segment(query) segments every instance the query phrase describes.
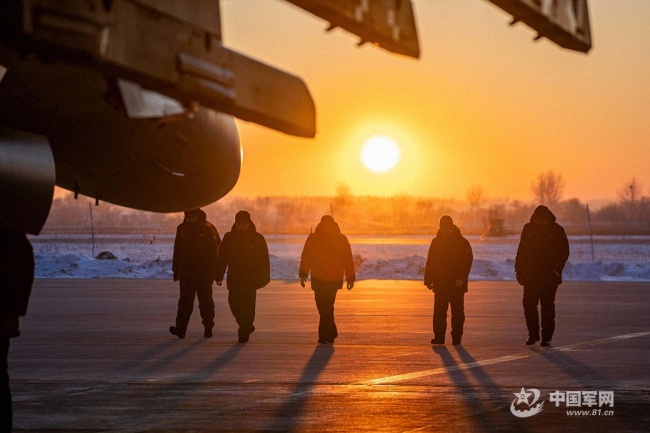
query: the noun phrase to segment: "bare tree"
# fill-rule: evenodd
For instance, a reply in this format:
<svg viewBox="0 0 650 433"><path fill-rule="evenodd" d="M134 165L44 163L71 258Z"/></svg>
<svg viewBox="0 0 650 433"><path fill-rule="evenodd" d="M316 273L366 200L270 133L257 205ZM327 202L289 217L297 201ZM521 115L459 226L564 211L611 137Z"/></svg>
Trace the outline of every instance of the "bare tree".
<svg viewBox="0 0 650 433"><path fill-rule="evenodd" d="M554 206L560 201L564 187L564 181L561 175L557 174L551 170L546 173L539 174L536 181L532 184L531 189L539 203L549 206Z"/></svg>
<svg viewBox="0 0 650 433"><path fill-rule="evenodd" d="M618 193L620 199L620 203L633 209L638 202L641 196L642 185L635 176L620 189Z"/></svg>
<svg viewBox="0 0 650 433"><path fill-rule="evenodd" d="M485 199L485 193L483 188L479 185L474 184L468 189L466 193L466 199L470 206L473 214L477 208L478 209L480 205Z"/></svg>
<svg viewBox="0 0 650 433"><path fill-rule="evenodd" d="M336 194L338 197L349 198L352 196L351 190L350 186L346 183L338 183L336 187Z"/></svg>
<svg viewBox="0 0 650 433"><path fill-rule="evenodd" d="M642 198L641 195L642 186L635 176L619 190L619 195L620 203L630 223L635 227L642 219L640 216L640 206Z"/></svg>
<svg viewBox="0 0 650 433"><path fill-rule="evenodd" d="M353 196L349 185L345 183L341 183L336 186L336 196L334 197L333 204L331 204L332 210L336 218L346 219L348 215L348 211L353 201Z"/></svg>

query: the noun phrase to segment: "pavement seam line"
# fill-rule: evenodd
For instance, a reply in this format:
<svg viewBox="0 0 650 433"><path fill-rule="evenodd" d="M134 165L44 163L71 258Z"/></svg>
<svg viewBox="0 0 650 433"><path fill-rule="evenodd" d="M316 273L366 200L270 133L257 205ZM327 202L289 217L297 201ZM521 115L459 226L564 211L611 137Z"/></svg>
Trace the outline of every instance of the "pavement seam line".
<svg viewBox="0 0 650 433"><path fill-rule="evenodd" d="M451 366L432 369L398 375L384 377L358 383L360 385L379 385L390 384L428 376L436 375L454 371L469 369L488 365L517 360L534 356L544 353L567 351L578 348L586 347L646 336L650 335L650 331L641 332L616 336L569 345L556 347L552 347L543 351L510 355L479 361Z"/></svg>
<svg viewBox="0 0 650 433"><path fill-rule="evenodd" d="M580 347L585 347L646 336L650 335L650 331L622 335L564 346L556 347L552 347L546 350L505 356L448 367L442 367L399 375L390 376L346 384L342 384L334 389L326 391L313 389L313 388L291 392L283 396L269 397L254 401L247 405L239 405L223 408L221 413L227 413L237 410L241 410L258 406L261 403L286 402L296 398L302 398L309 395L322 394L337 394L346 393L358 388L389 384L406 381L417 378L441 374L453 371L464 370L494 364L522 359L542 354L574 349Z"/></svg>

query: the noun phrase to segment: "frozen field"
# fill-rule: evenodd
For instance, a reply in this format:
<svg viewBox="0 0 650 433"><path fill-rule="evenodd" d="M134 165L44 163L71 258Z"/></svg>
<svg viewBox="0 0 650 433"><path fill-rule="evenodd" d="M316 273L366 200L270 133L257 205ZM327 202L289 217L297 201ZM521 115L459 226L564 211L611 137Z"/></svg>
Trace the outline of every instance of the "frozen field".
<svg viewBox="0 0 650 433"><path fill-rule="evenodd" d="M171 264L174 235L165 235L156 237L140 235L103 235L95 237L94 256L104 251L110 251L117 259L101 260L93 258L93 246L90 235L43 235L32 238L36 260L36 278L171 278ZM571 254L564 273L564 279L572 281L650 281L650 237L635 237L602 236L594 238L592 256L592 244L589 237L569 237ZM418 280L422 278L430 237L419 236L385 237L350 236L359 279L397 279ZM470 280L514 280L514 259L519 238L515 236L482 239L477 236L467 236L474 250L474 261L470 276ZM272 279L297 279L299 259L306 236L266 236L271 256Z"/></svg>

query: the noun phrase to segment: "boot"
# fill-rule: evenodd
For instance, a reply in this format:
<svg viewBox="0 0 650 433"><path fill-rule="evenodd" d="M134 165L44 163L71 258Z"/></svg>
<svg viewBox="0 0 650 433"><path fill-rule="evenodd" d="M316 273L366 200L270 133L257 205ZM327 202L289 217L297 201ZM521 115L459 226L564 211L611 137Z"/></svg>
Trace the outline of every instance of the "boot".
<svg viewBox="0 0 650 433"><path fill-rule="evenodd" d="M176 336L181 339L184 339L185 337L185 332L174 326L170 326L169 331L171 334Z"/></svg>

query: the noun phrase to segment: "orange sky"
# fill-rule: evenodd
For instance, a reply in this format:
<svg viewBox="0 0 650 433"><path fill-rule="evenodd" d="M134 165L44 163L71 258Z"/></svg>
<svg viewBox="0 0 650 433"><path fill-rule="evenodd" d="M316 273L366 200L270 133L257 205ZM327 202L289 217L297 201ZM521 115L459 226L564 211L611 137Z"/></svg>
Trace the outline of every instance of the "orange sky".
<svg viewBox="0 0 650 433"><path fill-rule="evenodd" d="M481 185L489 199L532 199L531 184L539 173L553 170L565 179L564 199L576 197L582 200L616 199L617 191L634 176L642 183L644 196L650 193L650 0L589 0L594 46L588 55L565 50L545 40L533 42L534 33L521 23L509 28L509 15L484 0L429 1L413 0L422 54L419 60L398 56L372 46L356 47L357 38L339 29L325 34L326 22L280 0L222 0L224 45L303 78L316 102L318 135L315 139L296 138L250 123L238 121L245 157L239 182L231 194L252 197L264 195L334 195L337 185L347 184L354 195L382 195L405 194L464 199L470 185ZM365 169L358 156L364 140L374 134L389 135L400 144L402 156L399 166L384 175Z"/></svg>

